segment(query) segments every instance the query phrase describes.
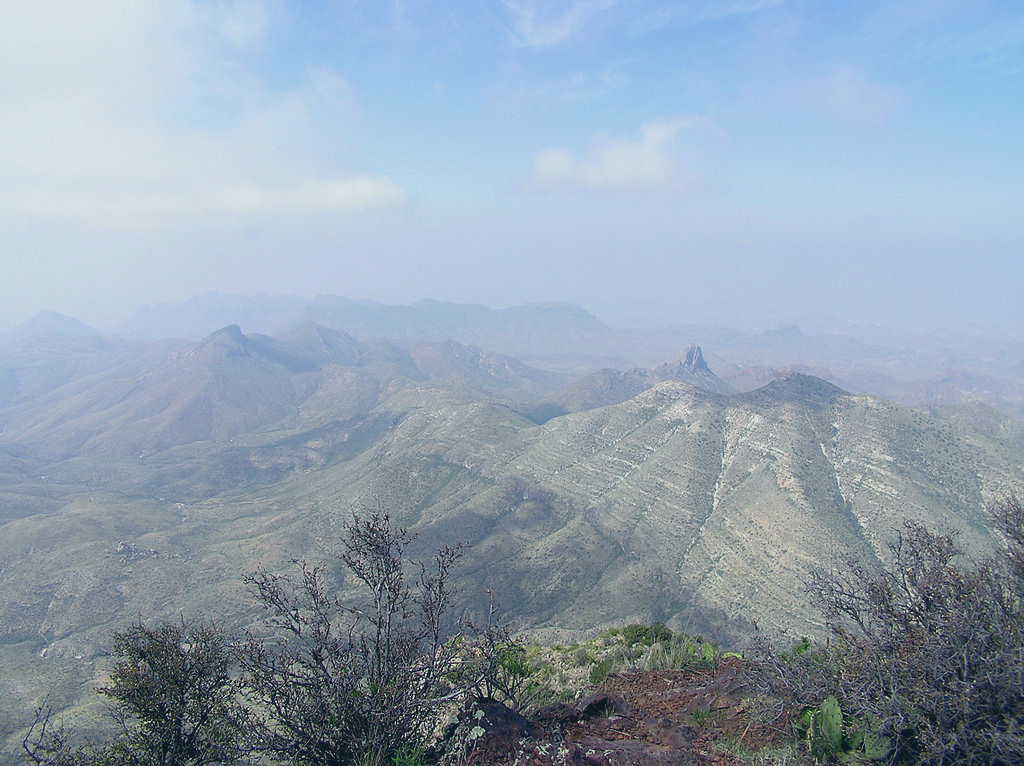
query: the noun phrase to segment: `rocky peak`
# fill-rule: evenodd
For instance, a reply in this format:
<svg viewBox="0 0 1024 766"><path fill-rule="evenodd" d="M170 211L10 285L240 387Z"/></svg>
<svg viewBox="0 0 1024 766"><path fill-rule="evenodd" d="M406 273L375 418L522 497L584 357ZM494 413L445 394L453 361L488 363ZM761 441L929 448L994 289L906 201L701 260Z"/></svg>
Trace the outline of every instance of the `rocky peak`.
<svg viewBox="0 0 1024 766"><path fill-rule="evenodd" d="M631 373L634 377L639 376L646 388L659 381L672 380L682 381L706 391L723 394L733 393L733 389L712 372L705 361L700 346L691 343L674 361L664 363L649 371L636 370Z"/></svg>
<svg viewBox="0 0 1024 766"><path fill-rule="evenodd" d="M701 348L695 344L691 344L681 355L679 359L682 367L690 371L709 370L709 369L703 357Z"/></svg>
<svg viewBox="0 0 1024 766"><path fill-rule="evenodd" d="M230 324L208 335L205 340L212 342L228 342L236 344L240 344L245 343L248 339L237 324Z"/></svg>

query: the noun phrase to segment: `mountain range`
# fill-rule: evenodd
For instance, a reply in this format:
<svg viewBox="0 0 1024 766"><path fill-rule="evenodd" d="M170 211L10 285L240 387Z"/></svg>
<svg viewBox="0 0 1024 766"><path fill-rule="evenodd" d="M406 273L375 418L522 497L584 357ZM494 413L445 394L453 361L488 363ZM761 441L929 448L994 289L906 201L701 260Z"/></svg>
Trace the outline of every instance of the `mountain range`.
<svg viewBox="0 0 1024 766"><path fill-rule="evenodd" d="M873 394L914 407L931 407L935 413L960 418L978 417L979 426L998 416L1024 421L1024 337L957 329L942 332L916 328L897 329L869 324L849 325L819 319L810 323L810 333L792 324L768 328L740 328L698 323L633 329L611 327L582 308L564 303L530 304L495 310L484 306L425 300L404 307L328 295L308 299L295 296L238 296L210 293L179 303L143 307L112 329L121 337L137 339L184 338L195 340L233 322L252 332L278 335L307 320L348 333L359 340L454 341L513 356L537 367L582 375L603 367L620 369L656 367L696 340L711 351L708 363L736 390L752 390L783 374L796 371L821 377L849 391ZM977 412L979 405L994 411Z"/></svg>
<svg viewBox="0 0 1024 766"><path fill-rule="evenodd" d="M16 732L47 693L62 705L84 705L102 676L110 632L132 620L208 614L238 631L258 620L240 577L258 565L286 572L295 558L327 562L336 571L339 538L352 511L382 506L417 534L419 554L456 539L469 544L456 579L462 606L471 613L483 611L490 592L517 628L557 638L636 620L658 620L738 646L757 626L794 637L821 628L801 589L810 571L846 554L884 565L887 541L905 517L957 532L972 551L991 545L984 505L1022 484L1024 452L1018 442L967 418L941 418L799 372L781 375L753 390L743 390L714 374L700 346L681 344L669 362L616 369L597 365L585 374L539 368L505 353L447 338L362 337L307 320L269 336L228 324L196 341L107 336L51 316L0 338L0 693L0 734L16 745ZM513 324L540 348L573 321L597 338L604 330L576 312L557 305L547 326L525 310ZM563 338L576 362L590 355L582 329ZM358 597L346 583L336 584L341 596Z"/></svg>

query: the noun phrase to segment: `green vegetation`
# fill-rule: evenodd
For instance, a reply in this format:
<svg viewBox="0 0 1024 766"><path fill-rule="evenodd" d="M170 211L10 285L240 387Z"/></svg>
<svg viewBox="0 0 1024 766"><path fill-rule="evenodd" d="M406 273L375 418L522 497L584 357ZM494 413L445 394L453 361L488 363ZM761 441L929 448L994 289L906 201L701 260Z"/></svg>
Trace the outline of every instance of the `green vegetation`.
<svg viewBox="0 0 1024 766"><path fill-rule="evenodd" d="M613 660L610 658L595 662L591 667L588 678L591 685L598 685L606 679L613 665Z"/></svg>
<svg viewBox="0 0 1024 766"><path fill-rule="evenodd" d="M691 714L691 721L698 727L707 725L713 721L716 717L715 712L708 707L702 705L693 710Z"/></svg>
<svg viewBox="0 0 1024 766"><path fill-rule="evenodd" d="M449 617L451 567L459 556L459 548L443 547L429 563L412 564L405 553L411 536L380 510L364 518L355 515L342 542L341 561L368 593L367 604L344 604L328 590L323 568L301 562L295 577L259 570L244 580L266 615L267 635L252 635L232 647L220 629L209 624L163 623L151 628L141 623L114 635L115 664L109 683L98 690L113 701L108 709L121 733L100 745L81 744L44 709L23 741L26 754L37 766L202 766L261 755L276 761L313 766L376 766L417 763L440 708L469 694L497 667L513 673L519 665L508 651L492 659L485 644L469 651Z"/></svg>
<svg viewBox="0 0 1024 766"><path fill-rule="evenodd" d="M50 709L37 710L36 721L24 738L24 750L30 761L41 766L203 766L207 764L235 762L249 750L245 735L249 713L237 702L231 673L232 655L227 638L218 627L208 624L188 625L184 621L149 627L141 623L114 634L114 656L118 658L108 683L97 691L111 701L107 709L121 733L98 746L75 744L73 732L53 720Z"/></svg>
<svg viewBox="0 0 1024 766"><path fill-rule="evenodd" d="M704 639L673 631L662 623L656 622L649 625L637 624L607 629L595 637L565 645L516 644L515 657L518 678L522 679L522 693L515 695L501 693L487 695L505 702L515 709L527 712L552 702L579 699L590 689L603 683L611 674L634 670L683 670L714 667L722 658L736 655L725 652Z"/></svg>
<svg viewBox="0 0 1024 766"><path fill-rule="evenodd" d="M142 614L150 621L216 613L232 631L254 622L252 602L232 582L259 562L281 574L291 558L328 561L344 520L334 509L380 501L420 536L412 552L418 556L456 537L471 544L454 581L475 614L485 609L480 573L521 630L550 625L580 632L644 615L737 646L748 638L752 621L806 634L819 618L799 588L805 561L822 560L836 550L871 556L891 523L892 492L906 499L906 510L933 527L962 529L964 548L975 553L989 545L980 488L1004 486L1021 475L1021 450L866 397L845 397L796 378L780 381L762 396L709 397L674 382L617 405L563 416L538 429L507 404L552 395L562 383L488 355L457 348L371 346L310 326L275 341L225 331L197 344L151 349L147 358L91 359L86 378L67 367L50 393L5 409L0 458L0 707L0 748L15 749L37 703L47 692L57 708L97 714L93 678L107 669L110 634ZM31 363L17 374L40 373Z"/></svg>
<svg viewBox="0 0 1024 766"><path fill-rule="evenodd" d="M673 633L664 623L657 622L650 625L630 624L623 629L622 634L625 642L629 647L640 644L651 647L654 643L672 639Z"/></svg>
<svg viewBox="0 0 1024 766"><path fill-rule="evenodd" d="M613 628L590 640L547 647L519 642L499 623L466 635L443 633L440 617L447 612L449 567L457 559L457 549L440 550L431 569L420 566L416 592L407 585L402 565L408 536L383 513L351 524L345 544L345 563L373 593L370 609L344 605L327 591L322 568L302 563L296 577L257 572L246 580L266 612L270 634L230 646L221 630L209 624L163 623L150 628L141 623L114 635L116 663L109 684L98 691L114 701L109 709L122 733L100 744L81 743L45 710L24 739L24 750L35 766L202 766L260 757L270 761L325 766L420 766L428 761L425 747L441 722L468 699L495 699L526 713L557 701L575 701L615 671L709 667L724 655L704 640L673 632L661 623ZM703 726L716 717L709 708L693 712L694 723Z"/></svg>
<svg viewBox="0 0 1024 766"><path fill-rule="evenodd" d="M218 731L160 738L157 729L187 731L188 717L150 713L143 702L160 698L152 689L128 694L153 667L207 641L188 634L203 625L156 621L169 613L208 614L211 602L240 625L250 605L224 585L258 553L268 565L247 580L268 620L230 661L230 702L248 705L247 746L267 758L303 763L416 763L439 718L466 696L486 696L527 713L555 700L574 700L620 671L712 670L725 655L704 639L674 632L663 622L627 625L566 646L527 645L496 625L470 631L447 612L453 549L421 568L409 561L411 536L375 520L364 534L351 527L345 539L362 541L342 554L350 585L336 591L331 569L301 564L289 574L281 562L293 556L320 557L340 535L333 507L378 496L424 536L415 555L458 532L475 544L462 583L477 582L485 567L522 625L583 627L642 612L721 637L749 617L806 631L815 612L798 586L802 561L821 559L834 549L860 555L815 578L811 598L828 620L828 643L805 641L763 662L773 668L772 693L785 700L796 740L808 757L823 760L957 763L1022 761L1012 727L1024 726L1020 699L1021 605L1024 584L1018 502L1009 499L995 519L1008 548L973 564L961 553L981 551L990 535L979 512L981 489L1020 476L1020 453L986 440L959 444L956 431L920 414L824 390L808 399L809 379L782 381L759 395L707 398L669 386L622 406L575 414L535 429L505 407L386 372L379 358L372 370L314 371L272 378L288 418L251 430L248 411L235 410L219 440L192 440L191 411L168 421L165 435L178 446L122 442L122 421L148 436L120 392L108 405L124 409L109 425L98 408L81 432L102 448L53 465L29 450L18 483L5 487L9 519L0 538L0 571L10 595L0 603L0 681L45 666L35 683L5 683L14 693L0 703L0 735L28 725L26 700L47 687L62 701L93 687L95 648L132 614L153 615L151 626L114 634L114 673L102 692L125 736L95 749L63 750L63 731L43 712L36 722L34 757L114 758L129 749L142 761L215 762L232 751L227 712ZM875 556L891 496L877 487L898 491L929 526L908 524L887 555ZM166 654L135 649L143 634L164 635ZM333 393L349 390L358 376L366 397L343 407ZM297 404L292 393L324 387L321 397ZM928 531L944 525L961 529L961 539ZM26 433L44 428L46 419L21 423ZM95 473L99 488L80 494Z"/></svg>
<svg viewBox="0 0 1024 766"><path fill-rule="evenodd" d="M868 727L864 722L852 720L844 716L839 704L834 696L829 696L817 706L804 708L795 724L796 733L802 738L813 758L823 760L837 760L844 763L855 763L865 761L881 761L886 759L892 751L889 739L877 733L877 727Z"/></svg>

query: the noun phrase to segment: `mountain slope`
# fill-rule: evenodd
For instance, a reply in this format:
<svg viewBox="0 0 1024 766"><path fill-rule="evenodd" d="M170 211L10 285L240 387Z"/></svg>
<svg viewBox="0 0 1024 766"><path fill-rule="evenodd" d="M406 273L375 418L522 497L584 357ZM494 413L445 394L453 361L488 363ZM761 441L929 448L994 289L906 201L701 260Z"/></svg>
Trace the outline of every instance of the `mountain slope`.
<svg viewBox="0 0 1024 766"><path fill-rule="evenodd" d="M386 343L365 345L344 334L307 322L279 338L244 334L237 325L230 325L193 344L165 353L146 368L111 365L106 374L74 375L68 380L56 376L36 394L0 412L5 441L24 444L60 444L67 455L84 450L123 455L151 455L174 447L201 442L224 442L249 433L321 426L333 419L345 420L366 415L389 383L391 395L418 398L456 397L464 400L535 397L564 386L565 376L535 370L517 360L451 342L435 344L417 343L405 349ZM115 357L100 353L94 363L100 370ZM17 385L22 371L23 365L11 371Z"/></svg>
<svg viewBox="0 0 1024 766"><path fill-rule="evenodd" d="M95 329L71 317L50 311L43 311L4 333L0 334L0 346L10 346L39 338L56 337L83 339L84 338L99 338L102 334Z"/></svg>
<svg viewBox="0 0 1024 766"><path fill-rule="evenodd" d="M904 516L962 530L975 545L984 545L981 509L989 496L1012 487L1021 477L1021 454L983 438L967 437L946 424L871 398L850 396L822 381L794 375L750 396L721 397L667 381L621 405L565 416L503 440L490 454L481 456L470 440L443 437L452 427L428 435L445 461L502 484L516 479L539 499L512 498L492 509L484 535L472 541L484 551L502 551L497 582L520 584L505 597L535 623L580 627L631 618L670 619L736 636L747 631L752 619L774 629L809 630L814 618L803 602L800 584L812 567L830 560L838 550L884 558L884 543ZM516 514L527 514L537 525L536 538L516 534Z"/></svg>

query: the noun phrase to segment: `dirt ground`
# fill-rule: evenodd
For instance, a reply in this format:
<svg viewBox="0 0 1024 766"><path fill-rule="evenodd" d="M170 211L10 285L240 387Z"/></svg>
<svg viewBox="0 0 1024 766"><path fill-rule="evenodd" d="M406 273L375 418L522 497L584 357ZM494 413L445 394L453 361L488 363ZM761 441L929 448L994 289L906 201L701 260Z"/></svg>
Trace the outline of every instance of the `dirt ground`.
<svg viewBox="0 0 1024 766"><path fill-rule="evenodd" d="M783 747L790 738L788 719L780 707L757 695L739 658L728 659L714 669L632 671L608 677L595 693L575 704L555 704L541 710L528 720L496 702L482 703L466 715L463 744L451 749L442 762L462 766L746 766L761 760L749 754ZM736 754L748 754L746 761Z"/></svg>

